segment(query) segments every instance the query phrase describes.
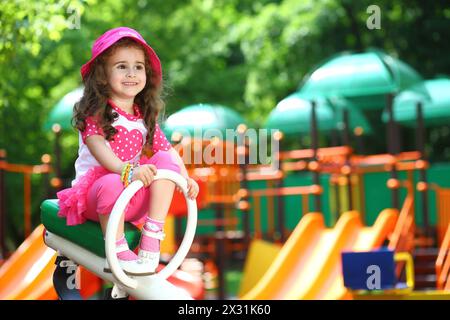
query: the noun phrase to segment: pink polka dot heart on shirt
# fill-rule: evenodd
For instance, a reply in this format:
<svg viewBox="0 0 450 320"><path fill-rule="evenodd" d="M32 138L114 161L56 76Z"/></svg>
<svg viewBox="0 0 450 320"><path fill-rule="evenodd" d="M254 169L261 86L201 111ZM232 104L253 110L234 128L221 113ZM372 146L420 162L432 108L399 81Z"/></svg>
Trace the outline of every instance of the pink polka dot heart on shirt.
<svg viewBox="0 0 450 320"><path fill-rule="evenodd" d="M127 161L133 159L141 150L143 141L142 134L139 130L135 129L128 131L125 127L121 126L115 126L118 132L115 135L113 141L109 141L111 147L114 153L123 161Z"/></svg>

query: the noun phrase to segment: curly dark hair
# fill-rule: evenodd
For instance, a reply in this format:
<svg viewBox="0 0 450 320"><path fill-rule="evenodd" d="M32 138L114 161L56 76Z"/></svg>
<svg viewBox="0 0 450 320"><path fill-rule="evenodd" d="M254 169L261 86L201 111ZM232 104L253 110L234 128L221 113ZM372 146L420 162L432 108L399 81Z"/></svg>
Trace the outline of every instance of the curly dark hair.
<svg viewBox="0 0 450 320"><path fill-rule="evenodd" d="M140 49L144 52L145 58L145 70L147 79L145 87L135 98L135 102L138 106L148 132L144 150L151 150L153 139L149 139L153 136L158 116L164 111L164 102L162 99L163 82L155 78L158 76L153 74L148 55L145 49L138 43L130 38L122 38L95 59L91 65L90 71L84 79L84 92L82 97L79 102L74 105L74 109L72 123L74 127L83 132L86 127L86 118L92 116L96 117L97 122L104 132L106 140L111 141L117 130L111 125L118 115L107 102L109 95L110 97L111 88L107 81L106 66L106 61L114 52L117 48L126 47L131 47Z"/></svg>

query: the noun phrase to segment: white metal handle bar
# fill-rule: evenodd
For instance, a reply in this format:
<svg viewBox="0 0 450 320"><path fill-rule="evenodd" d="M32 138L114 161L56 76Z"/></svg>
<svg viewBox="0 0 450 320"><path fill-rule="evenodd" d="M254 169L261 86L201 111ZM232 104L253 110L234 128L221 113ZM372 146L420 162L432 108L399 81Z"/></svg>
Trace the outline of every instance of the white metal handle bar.
<svg viewBox="0 0 450 320"><path fill-rule="evenodd" d="M138 287L138 281L126 275L119 264L115 249L116 236L121 218L129 202L136 192L143 187L142 181L136 180L129 185L121 194L115 204L112 211L106 228L105 245L106 257L113 274L121 284L134 289ZM173 182L180 187L185 197L187 204L187 224L185 234L181 244L178 250L167 266L151 277L157 276L166 279L176 271L181 264L188 253L194 238L197 222L197 210L196 201L188 198L187 193L187 181L179 174L171 170L159 169L156 176L154 177L154 181L162 179L167 179Z"/></svg>

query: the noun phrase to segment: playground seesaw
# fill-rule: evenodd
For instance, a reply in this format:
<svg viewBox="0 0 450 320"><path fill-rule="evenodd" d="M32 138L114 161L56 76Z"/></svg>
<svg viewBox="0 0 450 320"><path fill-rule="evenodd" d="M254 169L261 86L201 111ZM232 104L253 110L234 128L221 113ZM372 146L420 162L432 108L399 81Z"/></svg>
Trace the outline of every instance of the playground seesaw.
<svg viewBox="0 0 450 320"><path fill-rule="evenodd" d="M122 299L130 296L142 300L158 299L162 300L193 299L184 289L176 287L167 280L179 267L188 253L194 237L197 223L197 206L195 201L187 198L187 181L180 175L170 170L159 169L154 180L169 179L179 186L185 197L188 209L186 230L179 249L168 264L157 273L145 276L128 276L121 268L115 252L115 238L121 217L127 205L133 196L144 184L140 181L134 181L122 192L115 205L110 216L104 241L99 224L89 221L83 224L75 226L66 226L64 219L57 217L57 210L58 206L56 201L48 200L43 204L42 221L45 227L44 240L46 245L57 251L59 255L56 261L57 266L53 276L54 287L61 299L81 299L79 293L74 286L74 281L70 278L74 273L69 271L74 269L79 265L83 266L104 280L113 282L114 286L108 295L110 299ZM140 230L127 222L125 229L125 235L132 249L137 245L140 235ZM107 273L103 271L106 261L110 267L112 273Z"/></svg>

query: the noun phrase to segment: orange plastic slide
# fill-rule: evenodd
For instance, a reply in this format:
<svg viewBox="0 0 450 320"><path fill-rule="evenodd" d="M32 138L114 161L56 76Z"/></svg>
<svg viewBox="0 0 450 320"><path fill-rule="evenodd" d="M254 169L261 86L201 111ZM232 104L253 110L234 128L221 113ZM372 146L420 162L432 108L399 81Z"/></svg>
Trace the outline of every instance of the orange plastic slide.
<svg viewBox="0 0 450 320"><path fill-rule="evenodd" d="M390 208L382 211L372 227L363 226L359 213L354 211L344 213L339 220L334 228L325 228L322 214L316 213L310 213L304 216L291 235L272 264L254 288L240 298L244 299L283 299L287 300L308 299L327 299L331 300L351 298L343 284L341 268L341 251L366 251L380 247L385 239L393 230L398 217L398 211Z"/></svg>
<svg viewBox="0 0 450 320"><path fill-rule="evenodd" d="M43 237L44 226L40 224L33 232L20 246L6 262L0 267L0 300L23 300L56 299L57 295L53 288L52 277L55 267L54 263L55 259L55 251L44 244Z"/></svg>

